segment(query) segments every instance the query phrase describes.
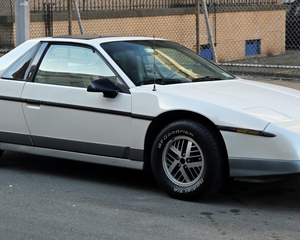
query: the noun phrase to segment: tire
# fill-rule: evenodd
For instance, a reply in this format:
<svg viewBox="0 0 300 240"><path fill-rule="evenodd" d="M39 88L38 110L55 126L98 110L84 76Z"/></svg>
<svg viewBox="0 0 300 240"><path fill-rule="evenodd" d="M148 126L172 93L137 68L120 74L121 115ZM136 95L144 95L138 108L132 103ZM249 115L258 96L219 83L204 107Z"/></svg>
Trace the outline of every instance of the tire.
<svg viewBox="0 0 300 240"><path fill-rule="evenodd" d="M190 120L181 120L172 123L165 127L157 136L152 147L151 160L152 170L156 180L162 189L173 198L184 200L193 200L213 195L220 190L223 184L225 177L226 156L224 156L218 136L208 128L197 122Z"/></svg>

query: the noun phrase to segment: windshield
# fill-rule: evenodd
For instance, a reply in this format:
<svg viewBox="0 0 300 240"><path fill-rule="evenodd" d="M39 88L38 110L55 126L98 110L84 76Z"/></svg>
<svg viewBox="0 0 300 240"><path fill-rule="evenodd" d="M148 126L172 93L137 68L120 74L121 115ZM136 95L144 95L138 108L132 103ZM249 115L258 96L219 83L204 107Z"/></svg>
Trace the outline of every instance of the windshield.
<svg viewBox="0 0 300 240"><path fill-rule="evenodd" d="M124 72L137 86L156 83L157 84L170 84L190 82L209 81L232 79L235 77L186 48L174 42L166 41L142 40L144 41L128 41L103 43L101 46Z"/></svg>

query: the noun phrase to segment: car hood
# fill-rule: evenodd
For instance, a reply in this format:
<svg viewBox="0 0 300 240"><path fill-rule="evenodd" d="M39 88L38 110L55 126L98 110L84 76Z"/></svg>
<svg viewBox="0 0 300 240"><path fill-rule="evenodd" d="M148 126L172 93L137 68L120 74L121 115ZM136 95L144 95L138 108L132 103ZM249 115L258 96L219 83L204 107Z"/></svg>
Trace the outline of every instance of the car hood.
<svg viewBox="0 0 300 240"><path fill-rule="evenodd" d="M135 89L141 89L140 96L136 98L136 104L133 104L133 113L156 116L166 111L179 110L185 110L199 113L209 119L217 125L236 126L263 130L269 122L278 122L294 120L300 120L300 91L271 84L264 83L240 79L217 81L167 85L156 85L156 91L152 91L153 85L145 85ZM142 104L145 100L150 103L146 109Z"/></svg>
<svg viewBox="0 0 300 240"><path fill-rule="evenodd" d="M205 82L177 85L179 86L173 85L171 89L166 89L168 93L170 90L174 94L185 96L191 98L218 104L228 108L243 111L258 116L263 116L265 111L265 118L283 120L291 118L300 120L300 91L292 89L271 84L239 79L235 80ZM268 116L273 114L275 117ZM280 115L281 117L277 119Z"/></svg>
<svg viewBox="0 0 300 240"><path fill-rule="evenodd" d="M212 89L211 91L229 96L236 99L238 101L244 101L251 104L256 105L252 107L263 107L274 111L295 119L300 119L300 91L289 88L267 83L257 82L245 80L235 80L230 83L226 84L224 82L216 87L216 89ZM248 110L247 108L243 108L240 110Z"/></svg>

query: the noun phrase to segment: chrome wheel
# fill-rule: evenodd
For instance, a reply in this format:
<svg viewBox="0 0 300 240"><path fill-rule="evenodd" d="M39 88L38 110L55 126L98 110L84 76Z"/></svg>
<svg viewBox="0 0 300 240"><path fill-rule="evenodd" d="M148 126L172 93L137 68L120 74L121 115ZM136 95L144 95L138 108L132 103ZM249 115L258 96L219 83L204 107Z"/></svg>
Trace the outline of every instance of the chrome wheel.
<svg viewBox="0 0 300 240"><path fill-rule="evenodd" d="M172 197L183 200L192 200L210 196L220 190L224 181L227 170L226 163L226 155L223 150L221 139L219 133L214 129L193 120L185 119L175 121L169 124L159 132L152 146L151 161L151 165L153 173L158 183L162 189Z"/></svg>
<svg viewBox="0 0 300 240"><path fill-rule="evenodd" d="M162 155L162 162L164 171L167 176L172 182L178 186L184 187L188 187L194 185L201 177L203 173L204 169L204 160L202 152L199 146L194 140L189 137L185 136L177 136L170 140L165 146Z"/></svg>

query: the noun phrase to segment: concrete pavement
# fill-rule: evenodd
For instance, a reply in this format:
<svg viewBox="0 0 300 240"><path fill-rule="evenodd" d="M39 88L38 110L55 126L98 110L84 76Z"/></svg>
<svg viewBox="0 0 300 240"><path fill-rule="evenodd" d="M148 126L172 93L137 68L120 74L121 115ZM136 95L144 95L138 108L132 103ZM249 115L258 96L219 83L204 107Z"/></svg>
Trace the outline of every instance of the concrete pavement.
<svg viewBox="0 0 300 240"><path fill-rule="evenodd" d="M262 56L254 57L248 57L244 59L235 60L227 63L230 64L244 64L249 66L232 66L220 65L224 68L233 73L237 75L241 75L241 74L253 76L263 76L269 78L277 77L276 78L293 80L294 79L300 80L300 50L287 50L282 54L278 55L261 57ZM282 66L293 66L298 67L298 69L288 68Z"/></svg>

